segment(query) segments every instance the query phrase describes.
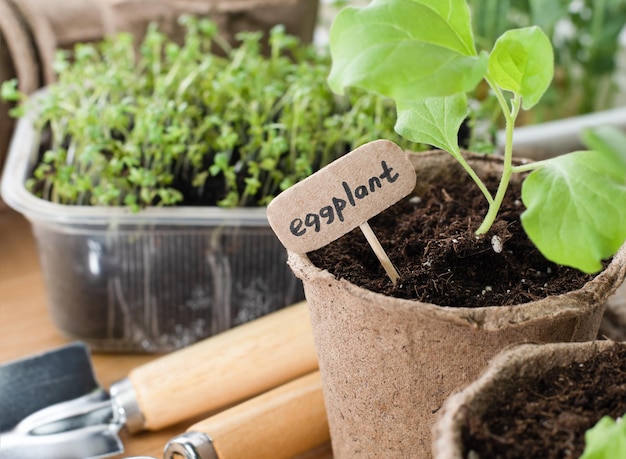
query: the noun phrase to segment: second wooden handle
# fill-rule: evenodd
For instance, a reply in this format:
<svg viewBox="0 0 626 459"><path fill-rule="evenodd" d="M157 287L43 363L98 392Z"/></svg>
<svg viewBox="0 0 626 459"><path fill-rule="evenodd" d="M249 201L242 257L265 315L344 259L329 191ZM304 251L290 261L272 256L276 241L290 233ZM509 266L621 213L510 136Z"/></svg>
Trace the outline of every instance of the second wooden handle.
<svg viewBox="0 0 626 459"><path fill-rule="evenodd" d="M258 459L288 459L331 441L323 399L320 373L316 371L238 405L190 427L189 431L206 433L211 439L213 447L219 459L237 459L251 457Z"/></svg>
<svg viewBox="0 0 626 459"><path fill-rule="evenodd" d="M136 393L137 402L144 418L144 429L156 430L199 415L211 413L261 393L316 370L318 366L306 302L301 302L247 323L160 358L133 370L128 376Z"/></svg>

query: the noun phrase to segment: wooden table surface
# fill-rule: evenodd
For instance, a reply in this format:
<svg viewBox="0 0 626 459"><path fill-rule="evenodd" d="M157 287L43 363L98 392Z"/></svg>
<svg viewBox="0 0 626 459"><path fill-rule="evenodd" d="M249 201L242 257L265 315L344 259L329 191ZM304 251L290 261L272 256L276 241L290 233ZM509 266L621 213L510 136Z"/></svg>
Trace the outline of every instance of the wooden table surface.
<svg viewBox="0 0 626 459"><path fill-rule="evenodd" d="M46 307L45 291L34 240L29 222L16 212L6 208L0 203L0 364L69 343L69 339L60 334L50 320ZM106 388L113 382L126 376L131 369L156 358L156 355L116 354L93 353L93 369L100 384ZM119 458L136 455L147 455L161 458L164 446L170 438L185 431L187 425L178 425L159 432L145 432L131 436L122 431L122 438L126 451ZM329 445L323 446L300 457L300 459L331 459L332 455Z"/></svg>

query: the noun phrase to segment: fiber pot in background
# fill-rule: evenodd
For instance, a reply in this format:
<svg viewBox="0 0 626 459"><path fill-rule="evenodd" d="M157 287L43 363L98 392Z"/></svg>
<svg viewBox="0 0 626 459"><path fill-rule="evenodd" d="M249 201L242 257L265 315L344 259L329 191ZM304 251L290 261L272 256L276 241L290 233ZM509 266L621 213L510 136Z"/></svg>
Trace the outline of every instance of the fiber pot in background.
<svg viewBox="0 0 626 459"><path fill-rule="evenodd" d="M494 355L511 344L522 342L550 342L583 341L595 338L607 298L623 280L626 273L626 248L622 247L609 266L581 289L557 296L517 305L468 308L461 304L449 307L392 297L366 290L316 267L307 256L289 252L289 265L303 283L310 310L332 440L335 458L372 457L431 457L431 430L443 401L455 390L464 386L476 378ZM414 155L417 174L417 194L430 183L441 184L450 175L457 181L465 174L453 157L443 151ZM500 166L498 158L470 157L470 164L481 176L496 173Z"/></svg>

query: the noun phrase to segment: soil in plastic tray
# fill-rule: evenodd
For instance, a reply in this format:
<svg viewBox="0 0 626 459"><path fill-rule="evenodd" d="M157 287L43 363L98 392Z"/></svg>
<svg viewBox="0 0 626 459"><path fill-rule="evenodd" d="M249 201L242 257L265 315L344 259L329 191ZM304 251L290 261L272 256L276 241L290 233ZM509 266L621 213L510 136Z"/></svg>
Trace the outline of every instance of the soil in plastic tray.
<svg viewBox="0 0 626 459"><path fill-rule="evenodd" d="M402 278L394 287L358 228L321 249L307 254L313 264L355 284L370 290L395 297L418 300L444 306L474 307L519 304L580 288L594 276L550 262L536 249L523 230L519 217L524 208L521 202L521 186L511 184L496 222L489 233L478 239L475 234L487 211L486 199L472 180L440 183L420 197L407 197L368 222ZM486 180L486 185L494 193L498 182ZM495 236L502 249L498 254L491 242Z"/></svg>
<svg viewBox="0 0 626 459"><path fill-rule="evenodd" d="M585 448L584 433L596 424L599 419L606 415L616 418L626 414L626 345L622 344L598 353L591 359L583 364L575 362L566 367L553 369L539 380L520 380L518 390L512 394L507 394L506 402L497 402L480 418L470 415L469 430L463 433L466 452L475 451L469 457L484 459L519 459L523 458L564 459L578 459Z"/></svg>

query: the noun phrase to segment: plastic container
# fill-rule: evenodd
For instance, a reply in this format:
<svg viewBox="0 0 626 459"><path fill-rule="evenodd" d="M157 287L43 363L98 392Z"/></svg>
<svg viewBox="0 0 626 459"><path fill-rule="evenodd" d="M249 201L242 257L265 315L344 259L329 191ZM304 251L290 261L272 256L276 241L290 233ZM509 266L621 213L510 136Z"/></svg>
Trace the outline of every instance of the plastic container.
<svg viewBox="0 0 626 459"><path fill-rule="evenodd" d="M32 117L26 116L18 122L10 147L2 179L1 193L6 203L31 221L37 245L48 298L48 306L53 322L66 336L84 341L97 351L154 352L171 351L289 305L304 298L302 287L286 264L286 252L268 225L265 208L222 209L215 207L188 207L150 208L134 213L125 208L58 205L35 197L23 186L37 159L39 133L33 128Z"/></svg>

